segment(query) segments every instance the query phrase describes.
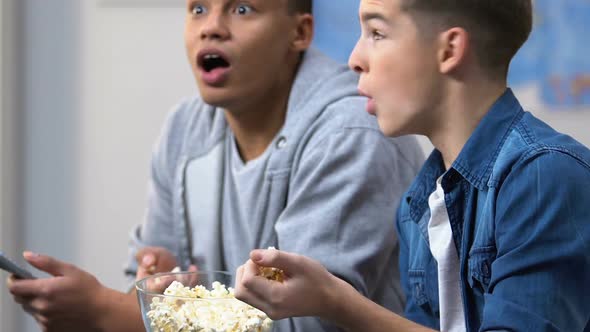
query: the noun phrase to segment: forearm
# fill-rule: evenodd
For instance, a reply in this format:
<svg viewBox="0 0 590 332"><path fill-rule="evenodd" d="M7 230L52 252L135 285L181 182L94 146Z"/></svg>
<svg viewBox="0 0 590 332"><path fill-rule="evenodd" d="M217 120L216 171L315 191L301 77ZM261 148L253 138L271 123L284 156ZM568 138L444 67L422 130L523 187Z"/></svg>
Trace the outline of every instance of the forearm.
<svg viewBox="0 0 590 332"><path fill-rule="evenodd" d="M327 310L323 318L332 321L342 328L351 331L378 332L432 332L433 330L422 326L404 318L378 305L372 301L358 293L354 288L345 282L336 278L336 289L331 293L336 295L329 300L331 304L326 305Z"/></svg>
<svg viewBox="0 0 590 332"><path fill-rule="evenodd" d="M121 332L145 331L137 298L136 291L134 290L128 293L122 293L106 287L102 292L98 300L100 304L99 306L98 325L100 331Z"/></svg>

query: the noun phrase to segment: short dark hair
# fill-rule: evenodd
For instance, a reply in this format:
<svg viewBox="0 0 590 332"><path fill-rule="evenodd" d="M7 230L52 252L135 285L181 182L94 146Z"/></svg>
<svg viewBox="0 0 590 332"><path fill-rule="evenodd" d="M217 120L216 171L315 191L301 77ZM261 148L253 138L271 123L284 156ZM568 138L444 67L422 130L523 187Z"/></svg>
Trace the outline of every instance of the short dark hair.
<svg viewBox="0 0 590 332"><path fill-rule="evenodd" d="M311 0L288 0L288 3L289 13L307 13L311 14L312 13L313 1ZM274 1L276 0L271 0Z"/></svg>
<svg viewBox="0 0 590 332"><path fill-rule="evenodd" d="M493 74L507 75L509 65L513 57L526 41L532 29L533 12L531 0L402 0L402 9L417 18L418 25L423 26L427 24L436 24L445 29L455 26L459 26L465 29L470 33L477 57L483 68L488 69Z"/></svg>

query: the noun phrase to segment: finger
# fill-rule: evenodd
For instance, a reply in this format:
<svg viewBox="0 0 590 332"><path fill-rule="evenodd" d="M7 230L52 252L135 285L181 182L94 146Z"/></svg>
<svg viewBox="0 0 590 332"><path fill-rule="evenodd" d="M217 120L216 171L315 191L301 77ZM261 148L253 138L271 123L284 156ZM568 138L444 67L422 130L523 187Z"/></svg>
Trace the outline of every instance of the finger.
<svg viewBox="0 0 590 332"><path fill-rule="evenodd" d="M243 275L244 265L242 265L238 267L236 271L236 277L235 288L237 289L239 286L243 277Z"/></svg>
<svg viewBox="0 0 590 332"><path fill-rule="evenodd" d="M34 297L15 296L14 297L13 295L14 302L20 305L24 306L29 304L34 298Z"/></svg>
<svg viewBox="0 0 590 332"><path fill-rule="evenodd" d="M36 311L28 305L25 305L21 306L25 312L32 316L38 323L42 325L47 324L47 323L49 320L47 318Z"/></svg>
<svg viewBox="0 0 590 332"><path fill-rule="evenodd" d="M248 262L237 269L236 274L236 284L234 294L237 299L265 312L271 319L275 320L284 318L280 314L273 305L272 298L270 295L273 287L278 284L281 287L285 287L281 284L271 282L265 278L257 276L252 268L247 267ZM258 266L251 261L252 266L256 268ZM251 272L246 272L249 268Z"/></svg>
<svg viewBox="0 0 590 332"><path fill-rule="evenodd" d="M29 314L33 315L37 314L37 311L33 308L31 304L35 298L36 297L34 297L13 296L15 303L19 304L25 312L29 313Z"/></svg>
<svg viewBox="0 0 590 332"><path fill-rule="evenodd" d="M271 249L272 250L265 250L257 249L259 250L254 250L250 253L250 257L253 262L261 266L266 267L274 267L283 270L287 272L296 272L300 270L302 256L296 254L288 253L284 251Z"/></svg>
<svg viewBox="0 0 590 332"><path fill-rule="evenodd" d="M156 266L157 258L153 251L153 247L145 247L138 251L135 257L138 265L136 276L136 280L142 279L152 275L156 272Z"/></svg>
<svg viewBox="0 0 590 332"><path fill-rule="evenodd" d="M157 256L153 253L147 253L147 254L143 256L141 260L140 265L149 271L151 270L152 273L154 269L155 270L157 263Z"/></svg>
<svg viewBox="0 0 590 332"><path fill-rule="evenodd" d="M17 281L16 275L15 277L12 273L6 280L6 284L7 288L9 288L10 289L12 284L13 284L16 279Z"/></svg>
<svg viewBox="0 0 590 332"><path fill-rule="evenodd" d="M46 326L50 323L49 319L45 316L38 313L33 312L31 313L30 313L40 326L44 332L48 331L47 327Z"/></svg>
<svg viewBox="0 0 590 332"><path fill-rule="evenodd" d="M190 277L188 282L190 287L194 287L198 285L199 283L199 278L198 269L196 265L190 265L188 269L188 272L192 272L189 275Z"/></svg>
<svg viewBox="0 0 590 332"><path fill-rule="evenodd" d="M238 292L235 293L235 297L239 300L252 306L268 314L268 311L269 313L271 307L268 303L268 302L263 299L259 298L257 294L250 292L247 290L243 290L243 291L238 293Z"/></svg>
<svg viewBox="0 0 590 332"><path fill-rule="evenodd" d="M28 305L21 305L22 309L27 313L33 316L37 315L37 314L33 308Z"/></svg>
<svg viewBox="0 0 590 332"><path fill-rule="evenodd" d="M269 280L260 276L259 275L258 266L250 260L236 270L236 276L235 295L238 299L254 297L264 297L269 296L262 291L269 286Z"/></svg>
<svg viewBox="0 0 590 332"><path fill-rule="evenodd" d="M13 296L28 297L36 297L41 295L43 291L47 289L47 286L49 282L49 279L36 279L32 280L12 280L8 289Z"/></svg>
<svg viewBox="0 0 590 332"><path fill-rule="evenodd" d="M258 299L258 294L255 292L250 291L250 290L244 282L247 281L252 277L256 278L256 275L252 276L245 276L245 273L247 262L236 270L236 282L234 291L234 295L237 299L247 303L256 307L257 308L262 310L261 307L264 302ZM256 303L256 305L253 304Z"/></svg>
<svg viewBox="0 0 590 332"><path fill-rule="evenodd" d="M141 262L144 256L155 251L155 247L151 247L147 246L149 247L144 247L138 250L135 255L135 258L138 263L142 263Z"/></svg>
<svg viewBox="0 0 590 332"><path fill-rule="evenodd" d="M234 287L234 296L238 297L238 296L243 293L247 291L243 288L245 288L242 283L243 277L244 265L240 265L236 270L236 275Z"/></svg>
<svg viewBox="0 0 590 332"><path fill-rule="evenodd" d="M259 265L258 265L250 260L244 264L243 267L240 283L247 291L266 301L271 301L273 292L275 292L274 288L278 285L284 285L279 283L269 280L264 277L260 276L259 271Z"/></svg>
<svg viewBox="0 0 590 332"><path fill-rule="evenodd" d="M46 272L54 276L63 276L67 274L72 270L72 266L64 262L58 260L50 256L37 254L29 251L24 251L23 256L30 264L38 269Z"/></svg>
<svg viewBox="0 0 590 332"><path fill-rule="evenodd" d="M144 247L137 252L135 257L137 262L139 266L142 266L152 273L155 272L155 269L158 259L159 254L158 253L158 248L154 247ZM154 271L151 271L152 268Z"/></svg>
<svg viewBox="0 0 590 332"><path fill-rule="evenodd" d="M154 274L154 273L147 269L142 266L138 266L137 272L136 275L136 280L140 280L150 276Z"/></svg>
<svg viewBox="0 0 590 332"><path fill-rule="evenodd" d="M149 247L144 247L140 249L135 253L135 258L137 263L140 264L141 261L143 257L146 253L147 252Z"/></svg>
<svg viewBox="0 0 590 332"><path fill-rule="evenodd" d="M175 281L183 282L173 275L163 275L157 275L153 278L148 279L146 284L146 288L151 292L156 293L162 293Z"/></svg>
<svg viewBox="0 0 590 332"><path fill-rule="evenodd" d="M250 278L258 276L260 276L260 265L254 262L250 259L243 265L242 266L243 270L242 271L242 278Z"/></svg>
<svg viewBox="0 0 590 332"><path fill-rule="evenodd" d="M46 299L38 298L34 298L28 305L33 311L35 313L42 314L40 315L45 315L49 313L49 309L50 307L48 302Z"/></svg>

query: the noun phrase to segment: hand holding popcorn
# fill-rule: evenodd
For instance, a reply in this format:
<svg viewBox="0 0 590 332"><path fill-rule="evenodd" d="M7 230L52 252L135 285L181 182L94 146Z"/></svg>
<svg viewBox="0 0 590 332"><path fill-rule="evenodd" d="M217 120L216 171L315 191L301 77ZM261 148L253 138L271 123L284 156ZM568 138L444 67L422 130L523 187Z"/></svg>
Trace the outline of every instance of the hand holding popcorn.
<svg viewBox="0 0 590 332"><path fill-rule="evenodd" d="M310 316L327 316L326 308L330 308L332 303L338 301L338 293L333 289L339 289L345 282L332 275L319 262L300 255L288 253L283 251L270 249L271 250L255 250L251 252L250 259L238 269L236 282L235 297L265 312L271 319L276 320L289 317ZM266 268L273 267L281 271L283 280L280 282L269 280L265 274L261 273L261 267ZM345 287L350 287L347 283Z"/></svg>
<svg viewBox="0 0 590 332"><path fill-rule="evenodd" d="M269 280L275 280L273 281L283 282L284 278L284 271L275 267L266 267L260 266L259 269L259 274ZM274 247L269 247L268 250L276 250L276 248Z"/></svg>

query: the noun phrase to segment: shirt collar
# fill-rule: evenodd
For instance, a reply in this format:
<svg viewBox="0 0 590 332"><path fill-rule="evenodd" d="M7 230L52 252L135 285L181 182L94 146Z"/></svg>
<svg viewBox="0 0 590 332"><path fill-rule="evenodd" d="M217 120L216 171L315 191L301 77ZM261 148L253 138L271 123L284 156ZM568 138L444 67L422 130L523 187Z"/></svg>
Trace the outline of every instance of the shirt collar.
<svg viewBox="0 0 590 332"><path fill-rule="evenodd" d="M523 110L511 89L507 89L503 94L494 104L473 132L449 171L445 172L445 168L441 153L435 149L426 161L404 198L408 204L410 217L415 221L419 221L428 205L428 197L435 189L437 179L444 174L442 181L443 188L448 188L461 176L479 190L484 190L491 173L492 167L505 140L517 121L524 115Z"/></svg>
<svg viewBox="0 0 590 332"><path fill-rule="evenodd" d="M416 222L421 218L424 211L428 206L428 197L435 189L436 185L436 181L445 171L444 163L440 152L435 149L430 155L419 172L415 180L408 190L405 199L409 207L409 216Z"/></svg>
<svg viewBox="0 0 590 332"><path fill-rule="evenodd" d="M455 161L452 166L459 174L479 190L484 190L491 174L493 165L505 141L517 122L521 119L524 113L520 104L514 95L511 89L508 88L503 94L494 104L478 125L468 140Z"/></svg>

